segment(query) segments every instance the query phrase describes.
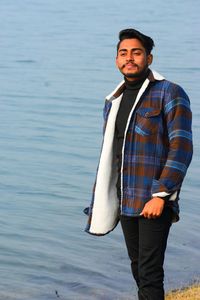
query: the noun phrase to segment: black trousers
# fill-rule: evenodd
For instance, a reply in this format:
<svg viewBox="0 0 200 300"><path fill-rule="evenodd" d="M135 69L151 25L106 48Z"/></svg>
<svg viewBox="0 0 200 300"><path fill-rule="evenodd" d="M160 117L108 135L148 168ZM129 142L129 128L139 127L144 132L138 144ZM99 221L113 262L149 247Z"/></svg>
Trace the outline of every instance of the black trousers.
<svg viewBox="0 0 200 300"><path fill-rule="evenodd" d="M149 219L142 217L135 217L121 216L120 219L123 232L128 252L129 257L131 261L131 267L133 276L136 281L138 288L138 296L139 300L164 300L164 272L163 268L164 258L170 226L171 226L172 212L169 207L165 207L161 216L155 219Z"/></svg>

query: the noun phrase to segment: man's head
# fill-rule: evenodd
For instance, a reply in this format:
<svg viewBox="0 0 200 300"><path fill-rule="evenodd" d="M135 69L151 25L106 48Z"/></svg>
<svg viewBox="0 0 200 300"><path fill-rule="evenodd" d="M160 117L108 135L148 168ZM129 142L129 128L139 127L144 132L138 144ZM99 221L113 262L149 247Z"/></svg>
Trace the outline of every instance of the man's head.
<svg viewBox="0 0 200 300"><path fill-rule="evenodd" d="M149 37L145 35L134 29L126 29L119 32L119 41L117 45L117 51L116 64L122 74L129 80L135 80L143 76L147 70L149 65L152 63L153 57L151 53L154 44L153 40Z"/></svg>

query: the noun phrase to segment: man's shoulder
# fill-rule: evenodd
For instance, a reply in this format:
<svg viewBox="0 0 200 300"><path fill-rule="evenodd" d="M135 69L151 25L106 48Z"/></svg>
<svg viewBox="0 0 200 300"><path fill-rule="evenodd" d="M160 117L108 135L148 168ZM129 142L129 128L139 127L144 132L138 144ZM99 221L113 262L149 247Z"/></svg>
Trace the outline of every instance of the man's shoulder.
<svg viewBox="0 0 200 300"><path fill-rule="evenodd" d="M161 74L154 70L150 70L150 72L149 77L150 81L155 82L153 83L157 86L161 86L166 89L172 89L183 90L183 88L178 84L165 78L165 76L161 75Z"/></svg>
<svg viewBox="0 0 200 300"><path fill-rule="evenodd" d="M106 102L111 102L117 98L123 93L125 86L125 82L126 81L122 80L109 95L107 95L105 99L106 99Z"/></svg>
<svg viewBox="0 0 200 300"><path fill-rule="evenodd" d="M155 89L163 90L163 93L164 91L166 95L170 94L175 96L186 97L188 98L188 96L183 88L177 83L171 81L167 79L163 79L162 81L158 81L156 80L153 85Z"/></svg>

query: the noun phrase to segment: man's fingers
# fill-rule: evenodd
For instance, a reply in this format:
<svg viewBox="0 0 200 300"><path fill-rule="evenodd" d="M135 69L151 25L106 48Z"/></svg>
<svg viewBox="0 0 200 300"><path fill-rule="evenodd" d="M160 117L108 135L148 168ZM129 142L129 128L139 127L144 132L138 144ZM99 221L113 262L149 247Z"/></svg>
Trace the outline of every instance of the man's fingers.
<svg viewBox="0 0 200 300"><path fill-rule="evenodd" d="M152 218L153 219L157 218L162 214L159 212L155 212L149 211L146 209L147 210L143 210L140 214L140 216L142 216L146 218L151 219Z"/></svg>

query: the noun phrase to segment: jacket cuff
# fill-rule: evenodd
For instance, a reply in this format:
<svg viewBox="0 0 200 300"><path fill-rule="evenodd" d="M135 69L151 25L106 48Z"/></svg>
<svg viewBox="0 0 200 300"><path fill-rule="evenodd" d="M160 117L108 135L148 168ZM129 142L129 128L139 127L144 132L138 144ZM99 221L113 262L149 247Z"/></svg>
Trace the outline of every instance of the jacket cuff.
<svg viewBox="0 0 200 300"><path fill-rule="evenodd" d="M153 179L152 190L152 197L159 197L164 199L165 200L175 201L178 195L178 191L176 190L169 192L167 190L166 186L159 180Z"/></svg>
<svg viewBox="0 0 200 300"><path fill-rule="evenodd" d="M170 193L163 192L160 192L152 194L153 197L156 197L165 198L165 197L170 195Z"/></svg>
<svg viewBox="0 0 200 300"><path fill-rule="evenodd" d="M171 195L169 193L163 192L158 192L160 193L155 193L151 196L154 197L158 197L164 200L164 201L168 201L169 200Z"/></svg>
<svg viewBox="0 0 200 300"><path fill-rule="evenodd" d="M155 193L151 196L153 197L157 197L161 198L166 201L175 201L177 197L178 193L176 190L175 192L171 194L164 192Z"/></svg>
<svg viewBox="0 0 200 300"><path fill-rule="evenodd" d="M162 180L159 180L153 179L152 186L152 195L155 195L161 193L165 193L164 197L166 195L170 195L170 194L166 187L161 181Z"/></svg>

